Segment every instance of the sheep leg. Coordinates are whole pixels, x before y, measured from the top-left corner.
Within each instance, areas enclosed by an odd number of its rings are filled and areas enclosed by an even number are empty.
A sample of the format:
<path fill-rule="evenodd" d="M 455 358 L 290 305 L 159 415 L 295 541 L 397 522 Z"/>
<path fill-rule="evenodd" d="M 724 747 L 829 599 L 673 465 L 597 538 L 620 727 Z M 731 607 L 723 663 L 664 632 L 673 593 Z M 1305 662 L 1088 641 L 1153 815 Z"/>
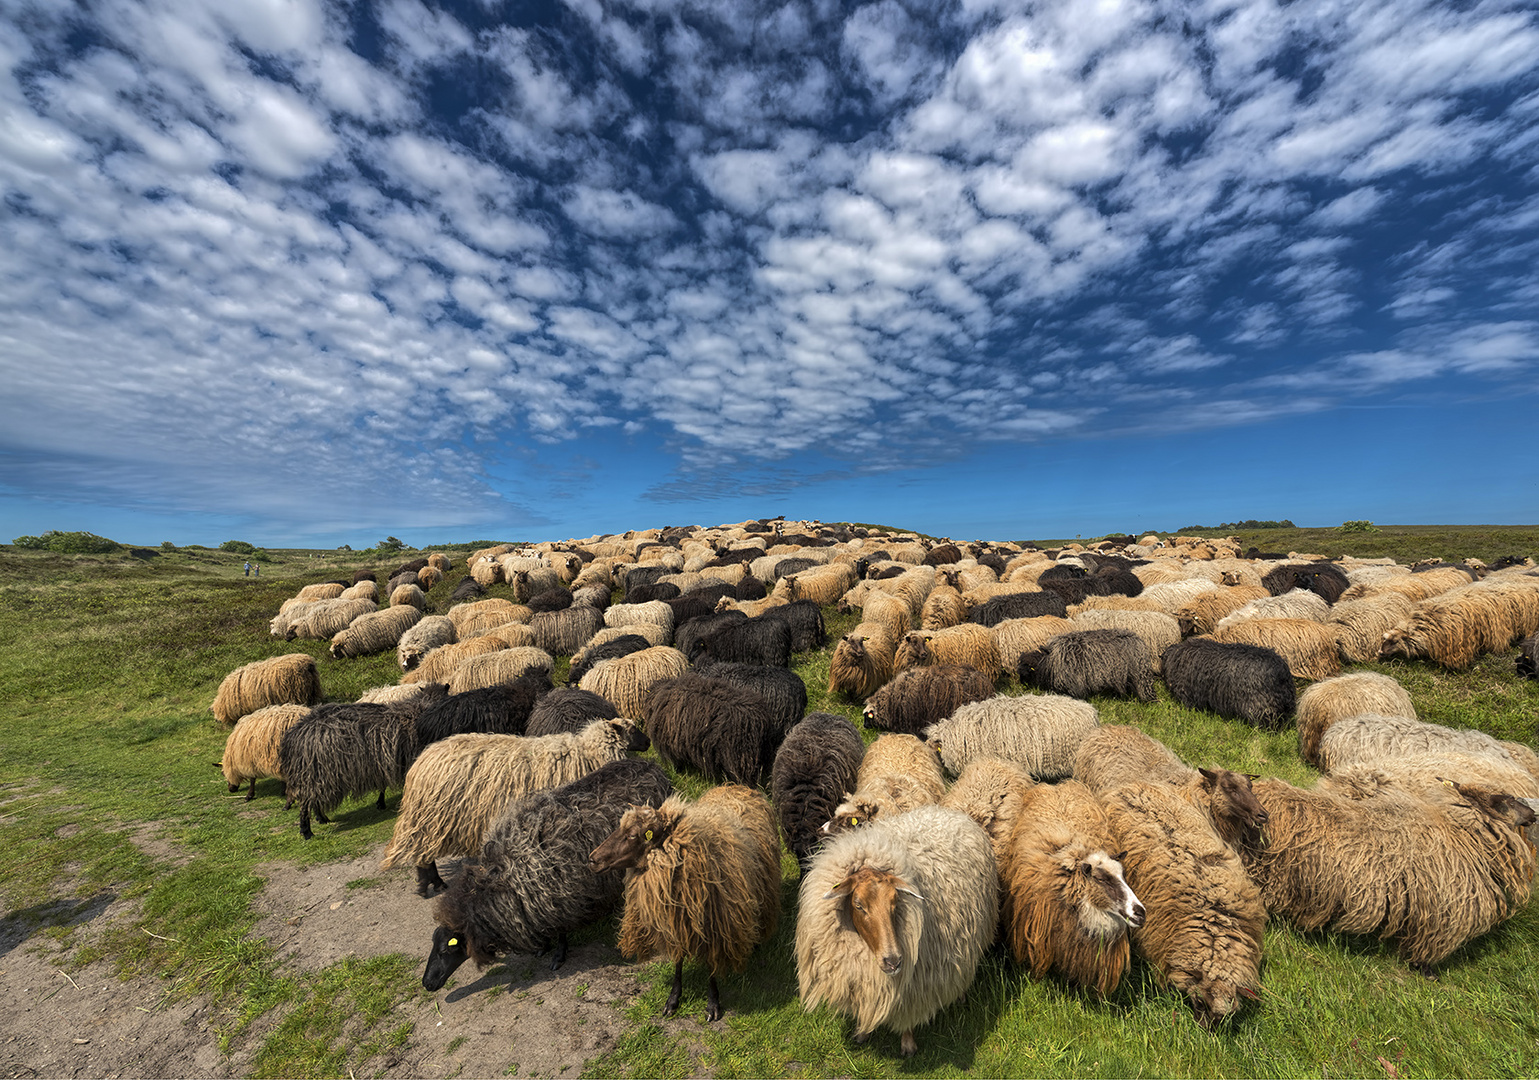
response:
<path fill-rule="evenodd" d="M 300 831 L 303 838 L 309 840 L 313 838 L 313 833 L 311 827 L 311 816 L 310 809 L 306 806 L 302 806 L 300 813 Z"/>
<path fill-rule="evenodd" d="M 315 812 L 315 819 L 322 824 L 329 824 L 330 820 L 321 809 L 317 809 Z"/>
<path fill-rule="evenodd" d="M 662 1017 L 672 1017 L 678 1009 L 682 992 L 682 958 L 676 962 L 672 988 L 663 1012 Z"/>
<path fill-rule="evenodd" d="M 914 1056 L 917 1052 L 917 1043 L 914 1037 L 912 1028 L 904 1031 L 901 1036 L 901 1049 L 902 1053 L 905 1058 Z"/>
<path fill-rule="evenodd" d="M 249 789 L 244 801 L 253 801 L 255 794 L 256 780 L 254 777 L 250 780 Z"/>
<path fill-rule="evenodd" d="M 719 1020 L 723 1015 L 719 999 L 719 994 L 716 977 L 713 973 L 709 978 L 708 989 L 706 1019 L 707 1023 Z"/>
<path fill-rule="evenodd" d="M 568 942 L 567 932 L 563 930 L 559 932 L 554 948 L 553 957 L 550 966 L 550 971 L 556 971 L 564 962 L 567 956 Z"/>
<path fill-rule="evenodd" d="M 381 788 L 376 805 L 377 810 L 384 811 L 386 808 L 386 788 Z"/>
<path fill-rule="evenodd" d="M 439 874 L 435 861 L 425 864 L 419 864 L 416 868 L 418 894 L 425 898 L 430 897 L 436 892 L 446 890 L 447 886 Z"/>

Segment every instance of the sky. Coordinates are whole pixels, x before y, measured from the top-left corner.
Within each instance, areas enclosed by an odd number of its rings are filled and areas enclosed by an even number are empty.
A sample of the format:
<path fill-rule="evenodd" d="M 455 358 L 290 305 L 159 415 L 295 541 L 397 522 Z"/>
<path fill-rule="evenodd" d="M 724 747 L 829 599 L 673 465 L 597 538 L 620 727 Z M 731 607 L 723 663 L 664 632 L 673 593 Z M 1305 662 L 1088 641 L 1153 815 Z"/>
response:
<path fill-rule="evenodd" d="M 1539 11 L 1530 3 L 1302 0 L 789 3 L 220 0 L 0 0 L 0 538 L 79 528 L 133 544 L 248 542 L 280 547 L 550 539 L 771 516 L 882 523 L 962 539 L 1066 538 L 1252 519 L 1429 524 L 1539 523 Z"/>

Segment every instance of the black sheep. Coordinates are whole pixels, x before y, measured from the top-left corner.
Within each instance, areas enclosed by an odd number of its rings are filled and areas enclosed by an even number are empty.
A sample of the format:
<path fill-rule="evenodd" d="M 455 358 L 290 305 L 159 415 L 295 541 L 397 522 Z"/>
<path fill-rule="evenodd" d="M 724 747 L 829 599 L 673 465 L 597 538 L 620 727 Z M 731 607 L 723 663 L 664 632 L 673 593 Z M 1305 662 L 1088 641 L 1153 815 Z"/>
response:
<path fill-rule="evenodd" d="M 1531 679 L 1539 679 L 1539 633 L 1530 635 L 1519 644 L 1519 654 L 1516 661 L 1516 670 L 1519 675 Z"/>
<path fill-rule="evenodd" d="M 535 645 L 553 656 L 571 656 L 604 625 L 604 614 L 596 609 L 588 606 L 577 606 L 555 611 L 536 612 L 528 623 L 535 636 Z"/>
<path fill-rule="evenodd" d="M 613 704 L 598 694 L 574 687 L 554 689 L 539 699 L 530 713 L 524 735 L 534 737 L 562 733 L 578 734 L 590 723 L 596 720 L 617 718 L 618 713 Z"/>
<path fill-rule="evenodd" d="M 770 766 L 780 731 L 769 703 L 759 693 L 728 682 L 689 672 L 676 678 L 661 680 L 650 688 L 643 708 L 646 730 L 662 759 L 671 765 L 694 768 L 712 780 L 757 786 L 763 771 Z"/>
<path fill-rule="evenodd" d="M 923 561 L 924 565 L 934 566 L 949 565 L 959 562 L 963 556 L 955 544 L 943 543 L 930 550 L 926 555 Z"/>
<path fill-rule="evenodd" d="M 716 601 L 692 592 L 663 601 L 673 611 L 673 625 L 677 627 L 692 619 L 706 616 L 714 613 Z"/>
<path fill-rule="evenodd" d="M 776 619 L 787 623 L 791 630 L 791 647 L 793 652 L 801 652 L 823 648 L 827 638 L 821 607 L 813 600 L 801 600 L 767 610 L 759 617 Z"/>
<path fill-rule="evenodd" d="M 771 581 L 777 581 L 785 577 L 793 575 L 824 564 L 818 561 L 801 557 L 794 556 L 781 559 L 775 564 L 771 573 Z"/>
<path fill-rule="evenodd" d="M 531 597 L 527 605 L 531 611 L 538 613 L 560 611 L 571 607 L 573 600 L 571 591 L 563 587 L 551 588 Z"/>
<path fill-rule="evenodd" d="M 355 572 L 353 579 L 353 583 L 357 583 L 365 580 L 377 582 L 377 576 L 375 572 L 368 570 L 360 570 Z"/>
<path fill-rule="evenodd" d="M 747 621 L 749 617 L 746 613 L 739 610 L 731 610 L 689 620 L 681 625 L 675 624 L 672 646 L 692 660 L 698 651 L 698 643 L 705 637 L 726 626 Z"/>
<path fill-rule="evenodd" d="M 1168 646 L 1161 658 L 1164 679 L 1174 699 L 1187 707 L 1205 709 L 1223 716 L 1238 718 L 1268 730 L 1281 728 L 1296 709 L 1296 687 L 1286 661 L 1270 648 L 1240 643 L 1221 643 L 1199 636 Z"/>
<path fill-rule="evenodd" d="M 639 585 L 625 594 L 623 602 L 629 604 L 647 602 L 657 600 L 668 600 L 676 598 L 681 595 L 681 590 L 677 584 L 670 582 L 658 582 Z"/>
<path fill-rule="evenodd" d="M 1053 637 L 1040 649 L 1022 656 L 1017 674 L 1023 683 L 1056 693 L 1083 699 L 1100 693 L 1128 697 L 1135 696 L 1142 702 L 1151 703 L 1157 700 L 1149 645 L 1133 631 L 1118 629 L 1094 629 L 1070 632 Z"/>
<path fill-rule="evenodd" d="M 735 599 L 740 601 L 764 599 L 767 595 L 767 590 L 764 584 L 757 578 L 750 574 L 745 574 L 736 585 L 734 591 Z"/>
<path fill-rule="evenodd" d="M 824 712 L 814 712 L 792 728 L 783 742 L 772 766 L 771 799 L 785 836 L 787 848 L 797 857 L 803 873 L 825 835 L 820 827 L 831 818 L 846 794 L 856 789 L 856 775 L 866 747 L 858 731 L 847 718 Z"/>
<path fill-rule="evenodd" d="M 649 647 L 647 639 L 637 634 L 625 634 L 601 645 L 589 649 L 580 661 L 574 660 L 569 669 L 568 685 L 575 687 L 588 672 L 601 661 L 625 656 Z"/>
<path fill-rule="evenodd" d="M 1051 615 L 1063 618 L 1067 618 L 1067 608 L 1065 602 L 1057 593 L 1045 590 L 1038 592 L 1025 592 L 993 597 L 974 609 L 969 616 L 969 621 L 989 628 L 1007 620 Z"/>
<path fill-rule="evenodd" d="M 1275 567 L 1262 577 L 1262 583 L 1273 596 L 1285 594 L 1295 588 L 1303 588 L 1315 593 L 1331 604 L 1335 603 L 1351 584 L 1339 567 L 1329 563 L 1311 562 L 1307 563 L 1288 563 Z"/>
<path fill-rule="evenodd" d="M 300 834 L 307 840 L 312 838 L 311 817 L 326 825 L 327 815 L 349 797 L 361 797 L 378 789 L 377 809 L 384 810 L 386 789 L 400 786 L 416 754 L 415 725 L 417 710 L 407 702 L 391 705 L 372 703 L 336 703 L 319 705 L 286 732 L 279 746 L 279 762 L 288 797 L 287 806 L 300 805 Z"/>
<path fill-rule="evenodd" d="M 489 734 L 524 735 L 532 712 L 539 699 L 551 691 L 550 682 L 542 675 L 524 675 L 510 682 L 451 695 L 421 712 L 416 721 L 415 732 L 418 753 L 427 745 L 453 735 L 474 733 Z"/>
<path fill-rule="evenodd" d="M 995 685 L 986 675 L 967 665 L 939 664 L 911 668 L 899 673 L 867 700 L 863 714 L 865 727 L 897 733 L 921 736 L 926 727 L 950 716 L 962 704 L 989 699 L 995 695 Z"/>
<path fill-rule="evenodd" d="M 688 657 L 693 662 L 701 654 L 722 661 L 761 664 L 789 668 L 792 650 L 792 632 L 788 622 L 760 617 L 727 625 L 698 640 L 695 647 L 695 654 Z"/>
<path fill-rule="evenodd" d="M 434 907 L 438 924 L 422 981 L 425 990 L 438 991 L 466 958 L 483 968 L 500 955 L 512 952 L 533 952 L 552 944 L 556 947 L 550 970 L 558 969 L 566 957 L 568 933 L 604 916 L 618 904 L 625 888 L 623 872 L 593 873 L 588 855 L 613 831 L 628 808 L 638 804 L 659 806 L 674 790 L 665 773 L 652 762 L 630 758 L 605 765 L 571 783 L 517 798 L 488 830 L 479 855 L 467 863 Z"/>
<path fill-rule="evenodd" d="M 653 584 L 663 577 L 671 573 L 667 567 L 655 564 L 646 566 L 630 565 L 625 567 L 621 572 L 621 582 L 626 593 L 642 585 Z"/>
<path fill-rule="evenodd" d="M 783 734 L 802 718 L 806 710 L 808 698 L 806 686 L 801 677 L 792 669 L 751 664 L 713 661 L 708 657 L 703 657 L 696 667 L 697 672 L 710 678 L 723 680 L 754 691 L 764 698 L 773 711 L 779 731 Z"/>
<path fill-rule="evenodd" d="M 473 578 L 467 575 L 459 583 L 450 594 L 450 604 L 472 601 L 486 596 L 486 588 Z"/>

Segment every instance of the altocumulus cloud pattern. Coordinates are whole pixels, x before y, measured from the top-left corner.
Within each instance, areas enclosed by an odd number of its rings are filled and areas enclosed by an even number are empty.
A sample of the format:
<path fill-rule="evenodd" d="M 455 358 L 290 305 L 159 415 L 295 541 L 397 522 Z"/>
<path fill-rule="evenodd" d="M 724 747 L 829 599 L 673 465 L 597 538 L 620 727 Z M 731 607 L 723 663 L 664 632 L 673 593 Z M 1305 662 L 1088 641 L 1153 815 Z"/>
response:
<path fill-rule="evenodd" d="M 80 4 L 0 0 L 0 366 L 0 449 L 30 464 L 12 490 L 69 488 L 175 506 L 219 497 L 252 514 L 289 514 L 299 499 L 346 521 L 362 491 L 408 490 L 418 520 L 506 520 L 524 512 L 492 471 L 600 437 L 661 449 L 677 475 L 705 477 L 813 456 L 852 468 L 943 460 L 959 440 L 1015 442 L 1243 422 L 1464 380 L 1499 386 L 1529 379 L 1539 350 L 1539 26 L 1529 4 L 1235 2 L 873 3 L 312 3 L 301 0 L 158 0 Z"/>

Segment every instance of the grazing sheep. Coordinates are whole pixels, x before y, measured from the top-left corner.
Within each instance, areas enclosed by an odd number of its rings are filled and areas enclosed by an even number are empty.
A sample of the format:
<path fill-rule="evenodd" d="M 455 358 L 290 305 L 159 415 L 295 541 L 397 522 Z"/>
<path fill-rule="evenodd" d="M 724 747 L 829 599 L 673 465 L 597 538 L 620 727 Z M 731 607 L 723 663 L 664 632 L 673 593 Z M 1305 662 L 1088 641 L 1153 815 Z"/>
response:
<path fill-rule="evenodd" d="M 1219 620 L 1215 628 L 1215 634 L 1243 622 L 1264 619 L 1298 619 L 1321 623 L 1329 617 L 1330 605 L 1318 595 L 1305 589 L 1296 589 L 1280 595 L 1271 595 L 1248 602 Z"/>
<path fill-rule="evenodd" d="M 866 748 L 857 771 L 855 792 L 847 793 L 823 828 L 830 834 L 862 826 L 881 816 L 890 817 L 921 806 L 938 803 L 945 793 L 946 787 L 939 759 L 933 750 L 914 736 L 899 734 L 882 735 Z"/>
<path fill-rule="evenodd" d="M 604 613 L 594 608 L 584 606 L 536 613 L 530 620 L 529 625 L 534 634 L 536 646 L 552 656 L 570 656 L 581 648 L 604 623 Z"/>
<path fill-rule="evenodd" d="M 300 805 L 300 834 L 307 840 L 312 839 L 311 817 L 328 824 L 327 815 L 349 797 L 360 797 L 378 789 L 377 809 L 384 810 L 386 789 L 400 785 L 416 752 L 414 729 L 417 712 L 413 701 L 391 705 L 379 704 L 334 703 L 317 706 L 286 731 L 279 746 L 280 773 L 286 781 L 287 805 Z"/>
<path fill-rule="evenodd" d="M 1080 628 L 1069 620 L 1052 616 L 1007 620 L 991 628 L 1000 656 L 1002 671 L 1018 673 L 1021 655 L 1039 648 L 1056 635 Z"/>
<path fill-rule="evenodd" d="M 1457 783 L 1412 793 L 1391 783 L 1362 799 L 1299 789 L 1277 779 L 1257 780 L 1254 791 L 1270 815 L 1261 844 L 1249 853 L 1251 873 L 1261 884 L 1266 905 L 1306 931 L 1328 927 L 1335 931 L 1397 939 L 1401 957 L 1425 974 L 1467 942 L 1507 919 L 1528 901 L 1535 866 L 1534 849 L 1521 830 L 1534 822 L 1534 811 L 1511 796 Z"/>
<path fill-rule="evenodd" d="M 925 806 L 834 838 L 816 856 L 801 883 L 796 938 L 799 993 L 806 1011 L 823 1004 L 854 1019 L 856 1042 L 863 1042 L 879 1024 L 901 1034 L 901 1049 L 906 1058 L 918 1051 L 912 1030 L 968 991 L 983 953 L 995 936 L 998 919 L 998 888 L 991 846 L 982 829 L 962 811 Z"/>
<path fill-rule="evenodd" d="M 347 586 L 338 582 L 324 582 L 303 586 L 293 599 L 314 601 L 335 599 L 341 596 Z"/>
<path fill-rule="evenodd" d="M 898 642 L 912 628 L 912 613 L 908 602 L 905 598 L 881 592 L 875 592 L 868 596 L 862 608 L 862 622 L 876 624 L 893 642 Z"/>
<path fill-rule="evenodd" d="M 895 646 L 893 641 L 877 623 L 862 622 L 841 638 L 830 660 L 829 695 L 841 694 L 860 699 L 867 698 L 892 678 Z"/>
<path fill-rule="evenodd" d="M 682 592 L 678 585 L 671 582 L 656 582 L 645 584 L 641 584 L 625 593 L 623 602 L 627 604 L 637 604 L 652 601 L 664 601 L 679 597 Z"/>
<path fill-rule="evenodd" d="M 1168 647 L 1162 658 L 1163 676 L 1173 698 L 1185 707 L 1209 710 L 1223 716 L 1241 719 L 1269 731 L 1282 727 L 1295 710 L 1296 690 L 1287 662 L 1272 649 L 1254 645 L 1218 642 L 1208 638 L 1192 638 Z"/>
<path fill-rule="evenodd" d="M 958 707 L 950 717 L 929 727 L 925 740 L 938 754 L 947 771 L 956 776 L 978 757 L 997 757 L 1021 765 L 1038 781 L 1061 779 L 1070 776 L 1080 743 L 1099 726 L 1097 710 L 1087 702 L 1056 694 L 1030 694 L 1018 696 L 998 696 Z"/>
<path fill-rule="evenodd" d="M 1341 672 L 1340 657 L 1333 627 L 1309 620 L 1260 618 L 1219 627 L 1212 639 L 1222 643 L 1254 645 L 1270 649 L 1283 658 L 1295 678 L 1313 681 L 1331 677 Z"/>
<path fill-rule="evenodd" d="M 602 696 L 613 704 L 621 716 L 642 716 L 644 711 L 646 694 L 657 681 L 682 676 L 688 669 L 688 661 L 683 654 L 668 646 L 654 646 L 631 654 L 599 663 L 580 679 L 579 687 Z"/>
<path fill-rule="evenodd" d="M 656 764 L 638 758 L 608 763 L 568 784 L 526 795 L 512 802 L 488 831 L 476 860 L 467 863 L 434 908 L 437 925 L 422 982 L 427 991 L 437 991 L 467 958 L 483 969 L 502 953 L 539 951 L 554 941 L 553 972 L 565 961 L 568 933 L 602 917 L 616 906 L 623 892 L 623 877 L 615 873 L 595 874 L 589 865 L 589 854 L 616 826 L 631 805 L 659 806 L 672 792 L 671 782 Z"/>
<path fill-rule="evenodd" d="M 279 748 L 285 733 L 310 712 L 310 705 L 280 704 L 267 706 L 249 713 L 238 720 L 228 736 L 219 766 L 222 770 L 230 792 L 235 794 L 248 781 L 250 786 L 244 801 L 254 800 L 257 779 L 282 776 Z"/>
<path fill-rule="evenodd" d="M 709 970 L 706 1021 L 715 1022 L 722 1014 L 716 978 L 722 970 L 743 971 L 755 945 L 770 938 L 778 924 L 780 903 L 780 849 L 775 820 L 763 795 L 735 784 L 712 788 L 693 803 L 675 794 L 657 808 L 639 807 L 628 810 L 610 836 L 591 855 L 593 871 L 626 870 L 624 910 L 618 944 L 623 955 L 642 961 L 660 956 L 675 961 L 674 981 L 663 1015 L 672 1016 L 681 1001 L 683 960 L 693 958 L 703 961 Z"/>
<path fill-rule="evenodd" d="M 602 661 L 626 656 L 650 647 L 651 643 L 638 634 L 624 634 L 595 647 L 584 647 L 581 651 L 581 659 L 574 658 L 569 665 L 568 674 L 568 685 L 575 687 L 592 668 Z"/>
<path fill-rule="evenodd" d="M 797 600 L 787 605 L 771 608 L 762 617 L 786 622 L 791 629 L 791 648 L 793 653 L 822 648 L 826 642 L 827 636 L 821 608 L 811 601 Z"/>
<path fill-rule="evenodd" d="M 794 603 L 800 601 L 810 601 L 820 606 L 834 604 L 844 592 L 855 584 L 854 570 L 850 564 L 831 564 L 783 577 L 789 599 Z"/>
<path fill-rule="evenodd" d="M 287 639 L 329 640 L 359 617 L 377 610 L 377 606 L 371 599 L 353 598 L 339 598 L 332 600 L 317 601 L 307 605 L 301 614 L 289 622 L 283 636 Z"/>
<path fill-rule="evenodd" d="M 1386 675 L 1365 672 L 1340 675 L 1312 684 L 1297 699 L 1295 724 L 1298 731 L 1301 757 L 1312 764 L 1320 766 L 1319 746 L 1322 736 L 1336 721 L 1365 714 L 1416 718 L 1416 712 L 1410 696 L 1397 681 Z"/>
<path fill-rule="evenodd" d="M 757 600 L 739 600 L 729 597 L 723 597 L 717 602 L 716 613 L 720 614 L 731 611 L 738 611 L 750 617 L 758 617 L 773 608 L 789 604 L 789 599 L 784 596 L 769 595 Z"/>
<path fill-rule="evenodd" d="M 423 681 L 388 685 L 372 688 L 362 693 L 358 699 L 358 703 L 397 704 L 413 700 L 424 694 L 429 695 L 429 700 L 436 702 L 447 695 L 447 685 L 441 682 L 429 682 Z"/>
<path fill-rule="evenodd" d="M 410 605 L 388 607 L 359 617 L 333 637 L 329 650 L 335 660 L 376 654 L 395 647 L 403 634 L 422 618 L 422 610 Z"/>
<path fill-rule="evenodd" d="M 1130 957 L 1129 931 L 1144 924 L 1145 908 L 1129 886 L 1118 858 L 1107 813 L 1095 795 L 1083 784 L 1070 779 L 1054 785 L 1038 785 L 1024 790 L 1016 823 L 1007 841 L 1008 859 L 1000 863 L 1006 898 L 1001 915 L 1013 957 L 1040 980 L 1053 971 L 1072 983 L 1090 988 L 1104 997 L 1119 984 Z"/>
<path fill-rule="evenodd" d="M 448 682 L 459 665 L 472 657 L 509 648 L 511 644 L 502 633 L 484 635 L 438 647 L 427 654 L 415 668 L 402 676 L 401 683 L 408 684 L 431 682 Z M 516 624 L 509 624 L 506 629 L 521 630 L 527 629 Z"/>
<path fill-rule="evenodd" d="M 215 720 L 220 723 L 233 725 L 242 717 L 259 709 L 278 704 L 316 705 L 321 699 L 321 688 L 315 660 L 307 654 L 295 653 L 249 663 L 233 671 L 223 679 L 210 708 Z"/>
<path fill-rule="evenodd" d="M 409 671 L 415 668 L 430 651 L 457 641 L 457 630 L 452 620 L 445 616 L 429 616 L 420 620 L 403 634 L 397 645 L 397 658 L 403 671 Z"/>
<path fill-rule="evenodd" d="M 451 696 L 469 691 L 508 683 L 528 675 L 536 676 L 549 683 L 554 661 L 550 654 L 532 645 L 498 650 L 469 657 L 461 661 L 454 669 L 448 683 Z"/>
<path fill-rule="evenodd" d="M 598 662 L 590 659 L 594 651 L 621 638 L 634 637 L 642 638 L 646 647 L 668 644 L 669 635 L 660 627 L 652 624 L 636 624 L 631 626 L 611 628 L 606 627 L 595 632 L 579 650 L 571 655 L 572 665 L 586 664 L 588 670 Z"/>
<path fill-rule="evenodd" d="M 533 710 L 542 697 L 551 692 L 550 682 L 543 675 L 525 675 L 507 682 L 450 694 L 422 709 L 416 720 L 415 733 L 417 752 L 433 743 L 456 734 L 484 734 L 525 735 L 528 722 Z"/>
<path fill-rule="evenodd" d="M 772 766 L 774 753 L 785 733 L 768 703 L 754 690 L 691 672 L 655 683 L 647 696 L 642 717 L 660 756 L 671 766 L 695 768 L 711 779 L 756 786 L 762 771 Z"/>
<path fill-rule="evenodd" d="M 1219 836 L 1202 813 L 1173 788 L 1160 784 L 1136 783 L 1119 786 L 1103 798 L 1128 883 L 1143 903 L 1147 920 L 1132 936 L 1137 949 L 1156 971 L 1159 981 L 1186 995 L 1204 1027 L 1235 1014 L 1245 1000 L 1259 997 L 1262 935 L 1268 913 L 1258 889 L 1247 875 L 1239 855 Z"/>
<path fill-rule="evenodd" d="M 402 606 L 409 606 L 417 609 L 420 613 L 425 611 L 427 603 L 425 595 L 419 586 L 414 583 L 400 584 L 389 590 L 389 603 L 391 607 Z"/>
<path fill-rule="evenodd" d="M 1136 698 L 1146 703 L 1153 703 L 1157 698 L 1149 648 L 1141 637 L 1129 630 L 1103 629 L 1070 632 L 1051 638 L 1040 650 L 1022 655 L 1018 672 L 1021 683 L 1081 699 L 1101 694 Z"/>
<path fill-rule="evenodd" d="M 992 681 L 997 680 L 1001 671 L 998 647 L 991 632 L 984 626 L 968 623 L 938 631 L 912 631 L 905 636 L 895 655 L 895 672 L 915 667 L 936 664 L 965 664 L 981 672 Z"/>
<path fill-rule="evenodd" d="M 1156 675 L 1162 672 L 1161 656 L 1168 647 L 1182 639 L 1180 624 L 1174 616 L 1161 611 L 1139 610 L 1119 610 L 1107 608 L 1094 608 L 1075 611 L 1070 620 L 1072 626 L 1068 629 L 1111 629 L 1128 630 L 1138 634 L 1151 649 L 1151 669 Z"/>
<path fill-rule="evenodd" d="M 574 687 L 566 687 L 553 690 L 541 696 L 530 713 L 524 735 L 531 737 L 562 733 L 579 733 L 592 721 L 617 718 L 618 714 L 613 704 L 597 694 Z"/>
<path fill-rule="evenodd" d="M 858 788 L 857 773 L 866 748 L 859 733 L 849 719 L 826 712 L 812 712 L 789 730 L 775 757 L 771 777 L 771 802 L 777 812 L 787 847 L 805 870 L 812 855 L 826 835 L 821 826 L 832 818 L 845 793 Z"/>
<path fill-rule="evenodd" d="M 674 628 L 674 611 L 668 604 L 661 601 L 650 601 L 642 604 L 613 604 L 602 613 L 603 625 L 607 627 L 623 627 L 638 624 L 649 624 L 663 628 L 668 636 L 666 640 L 671 641 Z"/>
<path fill-rule="evenodd" d="M 759 694 L 770 708 L 776 726 L 783 734 L 803 718 L 807 706 L 807 688 L 800 676 L 790 669 L 753 664 L 725 662 L 711 662 L 707 660 L 696 664 L 697 673 L 747 689 Z"/>
<path fill-rule="evenodd" d="M 446 614 L 455 624 L 460 639 L 466 638 L 469 625 L 475 623 L 493 612 L 501 612 L 517 617 L 517 621 L 526 622 L 531 616 L 527 609 L 501 597 L 493 597 L 485 599 L 453 604 Z"/>
<path fill-rule="evenodd" d="M 919 736 L 927 727 L 947 717 L 961 705 L 990 698 L 994 695 L 994 684 L 988 677 L 975 669 L 964 665 L 944 664 L 910 669 L 898 674 L 868 699 L 862 714 L 865 727 Z"/>
<path fill-rule="evenodd" d="M 470 576 L 465 576 L 450 594 L 450 605 L 457 605 L 463 602 L 485 597 L 486 588 Z"/>
<path fill-rule="evenodd" d="M 1335 632 L 1339 654 L 1344 662 L 1358 664 L 1372 663 L 1378 659 L 1385 634 L 1408 620 L 1413 610 L 1412 602 L 1400 593 L 1390 592 L 1359 600 L 1342 600 L 1331 608 L 1326 623 Z"/>
<path fill-rule="evenodd" d="M 1211 634 L 1225 617 L 1244 608 L 1253 601 L 1258 601 L 1271 595 L 1264 586 L 1256 585 L 1224 586 L 1217 590 L 1202 593 L 1175 614 L 1182 637 Z"/>
<path fill-rule="evenodd" d="M 593 722 L 579 734 L 557 734 L 537 738 L 490 734 L 458 734 L 426 746 L 407 772 L 396 826 L 379 868 L 385 871 L 402 862 L 416 865 L 418 892 L 426 897 L 445 886 L 435 863 L 441 858 L 474 855 L 480 848 L 484 835 L 514 797 L 571 782 L 609 762 L 622 760 L 628 752 L 646 750 L 651 742 L 630 720 L 618 719 Z"/>
<path fill-rule="evenodd" d="M 1402 658 L 1429 661 L 1453 670 L 1465 670 L 1482 654 L 1507 648 L 1524 634 L 1514 634 L 1513 614 L 1505 599 L 1488 581 L 1451 590 L 1416 604 L 1409 619 L 1385 634 L 1380 653 L 1382 659 Z"/>
<path fill-rule="evenodd" d="M 1520 677 L 1532 679 L 1539 679 L 1539 632 L 1530 635 L 1520 643 L 1518 656 L 1516 662 L 1516 671 Z"/>
<path fill-rule="evenodd" d="M 1414 754 L 1455 752 L 1489 756 L 1535 773 L 1536 760 L 1533 751 L 1520 744 L 1496 739 L 1476 729 L 1456 729 L 1425 722 L 1410 717 L 1361 714 L 1343 718 L 1332 724 L 1318 739 L 1318 764 L 1322 770 L 1333 773 L 1352 765 L 1371 765 Z"/>
<path fill-rule="evenodd" d="M 698 639 L 690 660 L 705 658 L 719 661 L 755 664 L 785 668 L 789 667 L 792 650 L 792 633 L 789 623 L 766 617 L 731 622 Z"/>
<path fill-rule="evenodd" d="M 1064 617 L 1068 614 L 1064 599 L 1056 592 L 1043 590 L 1039 591 L 1019 591 L 990 598 L 969 613 L 968 622 L 986 627 L 993 627 L 1007 620 L 1048 616 Z"/>

